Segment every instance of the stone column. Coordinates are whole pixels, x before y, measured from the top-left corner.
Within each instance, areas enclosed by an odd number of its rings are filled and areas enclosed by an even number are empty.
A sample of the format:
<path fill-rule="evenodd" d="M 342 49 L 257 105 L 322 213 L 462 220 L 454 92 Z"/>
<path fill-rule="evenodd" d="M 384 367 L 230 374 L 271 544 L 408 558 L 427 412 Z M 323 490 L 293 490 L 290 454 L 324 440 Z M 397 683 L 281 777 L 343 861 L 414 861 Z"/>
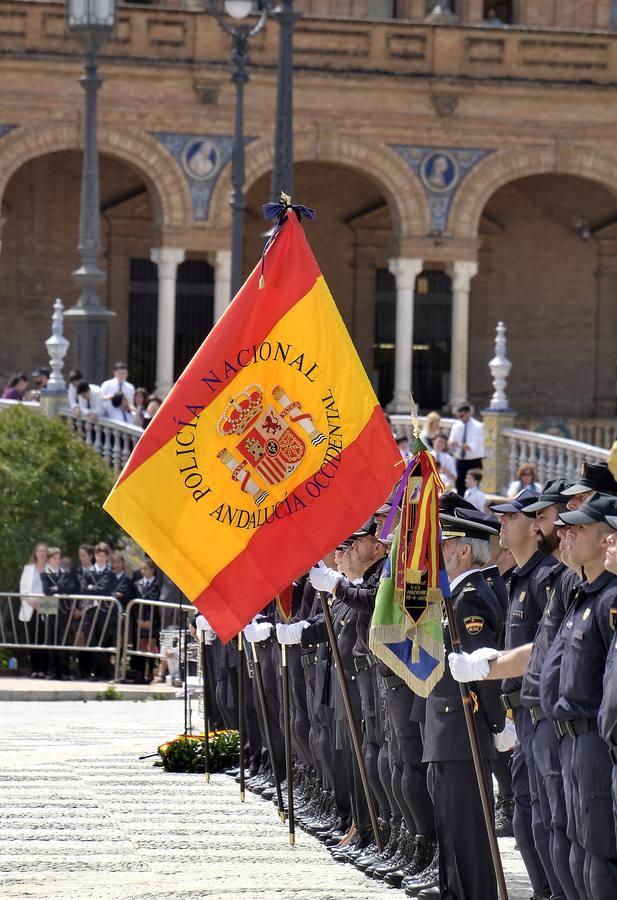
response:
<path fill-rule="evenodd" d="M 213 325 L 218 321 L 226 309 L 232 299 L 230 295 L 231 285 L 231 250 L 218 250 L 214 255 L 214 268 L 215 272 L 214 289 L 214 300 Z"/>
<path fill-rule="evenodd" d="M 415 284 L 418 274 L 422 271 L 423 260 L 415 258 L 391 258 L 389 262 L 389 270 L 395 276 L 397 297 L 396 302 L 395 365 L 394 394 L 389 407 L 390 411 L 397 413 L 410 413 L 410 396 L 412 385 L 413 361 L 413 329 Z"/>
<path fill-rule="evenodd" d="M 470 280 L 477 274 L 478 268 L 477 262 L 465 261 L 455 261 L 449 270 L 452 277 L 452 325 L 451 348 L 450 391 L 449 407 L 453 410 L 467 401 L 468 381 L 469 308 Z"/>
<path fill-rule="evenodd" d="M 160 396 L 164 396 L 170 391 L 174 381 L 174 354 L 175 332 L 176 290 L 177 267 L 185 259 L 185 250 L 174 247 L 151 248 L 150 256 L 152 261 L 158 265 L 158 307 L 157 330 L 156 379 L 156 393 Z"/>

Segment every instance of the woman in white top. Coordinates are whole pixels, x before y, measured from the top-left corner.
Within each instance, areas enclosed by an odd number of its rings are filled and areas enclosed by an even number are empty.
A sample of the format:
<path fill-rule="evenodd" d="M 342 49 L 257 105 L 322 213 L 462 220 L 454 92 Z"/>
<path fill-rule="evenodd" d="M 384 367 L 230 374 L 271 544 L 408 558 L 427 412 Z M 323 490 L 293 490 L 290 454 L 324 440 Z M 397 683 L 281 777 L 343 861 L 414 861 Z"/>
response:
<path fill-rule="evenodd" d="M 524 464 L 519 466 L 516 472 L 516 479 L 510 483 L 507 493 L 507 498 L 515 498 L 522 490 L 527 489 L 534 491 L 539 494 L 541 491 L 541 485 L 536 482 L 536 472 L 533 464 Z"/>
<path fill-rule="evenodd" d="M 425 423 L 420 435 L 420 438 L 427 447 L 432 448 L 435 437 L 440 433 L 441 425 L 441 419 L 439 413 L 432 411 L 426 416 Z"/>
<path fill-rule="evenodd" d="M 25 623 L 27 642 L 32 644 L 36 639 L 36 617 L 35 613 L 39 600 L 32 594 L 43 594 L 41 575 L 47 565 L 47 544 L 39 543 L 33 549 L 29 563 L 24 566 L 20 581 L 21 606 L 18 616 L 19 620 Z M 31 678 L 44 678 L 47 672 L 48 662 L 48 654 L 46 650 L 33 649 L 30 653 L 31 665 Z"/>

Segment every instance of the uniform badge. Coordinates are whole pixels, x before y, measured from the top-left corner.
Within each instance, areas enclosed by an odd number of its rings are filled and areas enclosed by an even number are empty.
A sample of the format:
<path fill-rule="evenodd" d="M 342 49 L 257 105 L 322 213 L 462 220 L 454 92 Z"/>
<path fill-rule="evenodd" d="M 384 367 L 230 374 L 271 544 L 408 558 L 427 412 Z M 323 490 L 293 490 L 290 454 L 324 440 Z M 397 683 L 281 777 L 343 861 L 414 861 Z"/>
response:
<path fill-rule="evenodd" d="M 610 628 L 614 631 L 616 630 L 617 620 L 617 608 L 611 608 L 609 611 L 609 622 Z"/>
<path fill-rule="evenodd" d="M 478 634 L 483 629 L 484 625 L 484 619 L 479 616 L 469 616 L 464 618 L 464 624 L 466 629 L 469 634 L 474 635 Z"/>
<path fill-rule="evenodd" d="M 585 610 L 582 617 L 583 621 L 587 620 L 591 614 L 591 608 L 587 607 Z"/>
<path fill-rule="evenodd" d="M 520 596 L 519 594 L 518 601 L 519 603 L 523 603 L 526 596 L 526 591 L 521 591 Z"/>

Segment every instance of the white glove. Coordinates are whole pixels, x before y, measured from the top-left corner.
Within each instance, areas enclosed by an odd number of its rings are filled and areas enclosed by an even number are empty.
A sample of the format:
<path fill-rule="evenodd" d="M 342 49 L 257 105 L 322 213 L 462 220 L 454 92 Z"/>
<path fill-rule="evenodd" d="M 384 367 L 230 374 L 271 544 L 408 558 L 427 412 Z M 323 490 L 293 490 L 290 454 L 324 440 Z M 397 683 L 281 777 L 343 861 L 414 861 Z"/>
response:
<path fill-rule="evenodd" d="M 333 593 L 337 583 L 342 578 L 341 574 L 329 568 L 321 561 L 309 571 L 309 579 L 311 584 L 316 590 L 323 591 L 329 594 Z"/>
<path fill-rule="evenodd" d="M 510 750 L 513 748 L 517 739 L 516 729 L 514 723 L 507 717 L 504 729 L 499 733 L 493 736 L 493 740 L 497 751 L 502 752 Z"/>
<path fill-rule="evenodd" d="M 276 625 L 276 635 L 279 643 L 288 645 L 299 644 L 301 640 L 302 631 L 309 626 L 309 622 L 305 621 L 301 621 L 287 625 L 280 623 Z"/>
<path fill-rule="evenodd" d="M 500 655 L 500 651 L 492 648 L 484 647 L 476 650 L 471 653 L 455 653 L 451 652 L 448 656 L 448 660 L 451 672 L 454 679 L 459 682 L 479 681 L 485 679 L 490 670 L 490 660 L 494 659 Z"/>
<path fill-rule="evenodd" d="M 201 639 L 207 644 L 213 643 L 216 639 L 216 634 L 205 617 L 202 615 L 198 615 L 195 621 L 195 627 L 198 633 L 202 634 Z"/>
<path fill-rule="evenodd" d="M 258 643 L 268 639 L 273 626 L 270 622 L 256 622 L 254 621 L 246 626 L 243 633 L 246 640 L 250 643 Z"/>

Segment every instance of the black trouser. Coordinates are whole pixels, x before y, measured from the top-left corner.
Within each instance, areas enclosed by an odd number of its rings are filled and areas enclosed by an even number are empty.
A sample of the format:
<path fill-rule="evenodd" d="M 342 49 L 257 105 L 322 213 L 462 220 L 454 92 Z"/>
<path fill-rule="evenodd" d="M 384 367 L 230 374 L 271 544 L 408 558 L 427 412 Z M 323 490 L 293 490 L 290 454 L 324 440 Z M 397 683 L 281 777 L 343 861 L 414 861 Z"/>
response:
<path fill-rule="evenodd" d="M 464 496 L 465 489 L 465 477 L 468 471 L 475 468 L 482 469 L 482 458 L 469 459 L 456 459 L 456 466 L 457 473 L 456 484 L 456 491 L 460 496 Z"/>
<path fill-rule="evenodd" d="M 494 777 L 497 781 L 500 795 L 505 800 L 513 800 L 512 771 L 512 750 L 497 752 L 495 759 L 491 761 L 491 766 Z"/>
<path fill-rule="evenodd" d="M 439 849 L 439 868 L 441 897 L 447 900 L 497 900 L 497 888 L 473 761 L 433 762 L 428 765 L 428 783 L 435 810 L 435 820 Z M 492 796 L 490 765 L 485 762 L 485 777 L 488 793 Z M 473 844 L 470 850 L 470 840 Z"/>
<path fill-rule="evenodd" d="M 312 766 L 312 758 L 309 743 L 309 732 L 310 726 L 307 707 L 305 681 L 300 659 L 301 653 L 300 647 L 296 645 L 290 645 L 287 649 L 287 657 L 290 688 L 290 707 L 292 739 L 295 752 L 304 765 Z"/>
<path fill-rule="evenodd" d="M 274 660 L 273 651 L 273 644 L 270 642 L 254 644 L 261 669 L 267 717 L 272 740 L 274 759 L 269 761 L 271 766 L 276 767 L 276 771 L 280 780 L 285 779 L 285 762 L 284 739 L 280 726 L 280 714 L 278 684 L 279 680 L 278 667 Z M 262 717 L 261 707 L 257 691 L 257 681 L 254 677 L 255 702 L 258 710 L 264 746 L 267 746 L 265 727 Z"/>
<path fill-rule="evenodd" d="M 435 835 L 435 819 L 433 805 L 427 784 L 427 766 L 422 761 L 423 747 L 419 724 L 410 718 L 414 701 L 414 693 L 404 684 L 384 690 L 383 694 L 390 720 L 391 734 L 391 755 L 393 779 L 393 792 L 400 804 L 408 829 L 413 833 L 431 836 Z"/>
<path fill-rule="evenodd" d="M 379 774 L 379 758 L 380 748 L 377 732 L 376 673 L 376 667 L 372 666 L 358 671 L 356 679 L 361 699 L 363 732 L 362 749 L 369 783 L 377 804 L 381 818 L 388 820 L 391 814 L 391 809 L 388 795 L 384 789 Z"/>

